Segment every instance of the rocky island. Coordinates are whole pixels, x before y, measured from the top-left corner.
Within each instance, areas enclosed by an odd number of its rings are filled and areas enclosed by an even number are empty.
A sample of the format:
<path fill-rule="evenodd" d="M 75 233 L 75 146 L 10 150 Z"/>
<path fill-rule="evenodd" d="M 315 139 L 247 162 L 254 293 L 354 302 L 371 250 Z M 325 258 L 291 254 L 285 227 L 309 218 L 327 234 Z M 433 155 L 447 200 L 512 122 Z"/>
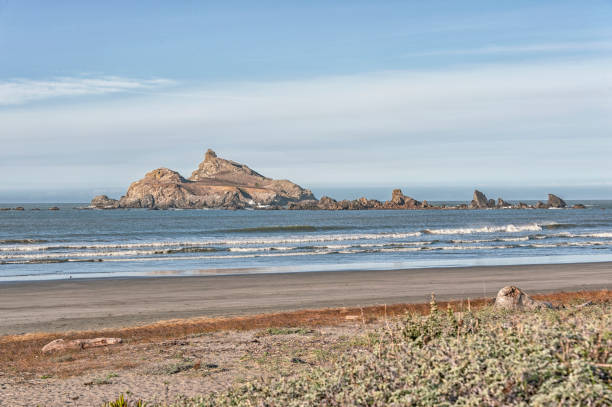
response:
<path fill-rule="evenodd" d="M 384 202 L 363 197 L 355 200 L 338 200 L 325 196 L 317 200 L 311 191 L 287 180 L 276 180 L 263 176 L 245 165 L 227 159 L 219 158 L 213 150 L 208 149 L 203 160 L 188 179 L 177 172 L 166 168 L 158 168 L 147 173 L 144 178 L 131 184 L 125 196 L 117 200 L 104 195 L 97 196 L 90 202 L 90 208 L 101 209 L 136 208 L 161 209 L 202 209 L 209 208 L 234 209 L 340 210 L 413 209 L 533 209 L 564 208 L 568 205 L 556 195 L 550 194 L 546 203 L 540 201 L 535 206 L 520 202 L 513 205 L 499 197 L 496 201 L 488 198 L 481 192 L 475 189 L 471 203 L 455 205 L 432 205 L 425 201 L 419 201 L 403 194 L 400 189 L 393 190 L 390 200 Z M 572 208 L 585 208 L 580 203 Z"/>

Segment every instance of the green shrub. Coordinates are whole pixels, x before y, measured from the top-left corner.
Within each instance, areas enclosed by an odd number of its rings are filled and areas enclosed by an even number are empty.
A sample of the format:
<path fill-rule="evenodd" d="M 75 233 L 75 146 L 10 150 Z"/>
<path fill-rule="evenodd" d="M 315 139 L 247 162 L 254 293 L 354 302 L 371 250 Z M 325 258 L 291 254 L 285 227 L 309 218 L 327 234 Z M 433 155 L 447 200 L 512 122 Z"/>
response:
<path fill-rule="evenodd" d="M 102 407 L 146 407 L 146 403 L 145 403 L 141 400 L 136 401 L 132 402 L 126 399 L 122 393 L 120 397 L 115 400 L 104 404 Z"/>
<path fill-rule="evenodd" d="M 348 349 L 336 358 L 331 367 L 310 369 L 291 377 L 278 377 L 253 381 L 223 392 L 183 401 L 176 405 L 183 407 L 210 406 L 435 406 L 560 406 L 608 406 L 612 404 L 612 334 L 612 306 L 605 304 L 581 310 L 565 310 L 512 314 L 488 309 L 459 316 L 452 313 L 433 312 L 429 317 L 409 315 L 376 333 L 377 340 L 368 340 L 365 347 Z"/>

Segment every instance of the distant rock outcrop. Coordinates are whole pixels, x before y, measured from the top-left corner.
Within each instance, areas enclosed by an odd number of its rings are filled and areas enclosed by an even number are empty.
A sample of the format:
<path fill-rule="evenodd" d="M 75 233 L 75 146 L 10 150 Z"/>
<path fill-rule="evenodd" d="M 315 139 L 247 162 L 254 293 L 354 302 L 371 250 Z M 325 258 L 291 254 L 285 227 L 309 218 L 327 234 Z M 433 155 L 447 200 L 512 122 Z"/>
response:
<path fill-rule="evenodd" d="M 565 208 L 567 205 L 565 201 L 557 196 L 553 194 L 548 194 L 548 207 L 557 208 Z"/>
<path fill-rule="evenodd" d="M 401 189 L 393 189 L 390 200 L 384 202 L 364 197 L 358 199 L 338 201 L 325 195 L 318 201 L 311 191 L 287 180 L 276 180 L 266 177 L 243 164 L 218 157 L 215 152 L 210 149 L 206 151 L 204 159 L 187 180 L 177 172 L 166 168 L 159 168 L 149 172 L 142 179 L 131 184 L 126 194 L 117 201 L 105 195 L 96 196 L 91 202 L 89 209 L 143 208 L 154 209 L 200 209 L 209 208 L 242 209 L 248 208 L 257 209 L 330 210 L 429 210 L 503 209 L 565 208 L 567 204 L 559 197 L 549 193 L 548 204 L 538 202 L 535 206 L 520 202 L 515 206 L 502 199 L 488 199 L 482 191 L 475 190 L 470 204 L 461 203 L 452 205 L 432 204 L 425 200 L 421 202 L 404 194 Z M 584 205 L 576 204 L 572 208 L 583 209 Z M 21 206 L 13 210 L 24 210 Z M 0 208 L 0 210 L 9 210 L 12 208 Z"/>
<path fill-rule="evenodd" d="M 496 206 L 498 208 L 508 208 L 512 207 L 512 205 L 506 201 L 501 198 L 498 198 Z"/>
<path fill-rule="evenodd" d="M 148 172 L 144 178 L 131 184 L 126 194 L 118 201 L 116 208 L 146 208 L 157 209 L 180 208 L 185 209 L 208 208 L 219 208 L 236 209 L 274 205 L 282 206 L 292 202 L 297 202 L 316 199 L 311 191 L 303 188 L 287 180 L 276 180 L 268 178 L 239 163 L 217 157 L 214 151 L 208 149 L 204 160 L 187 180 L 177 172 L 166 168 L 161 168 Z M 92 207 L 115 208 L 115 201 L 104 196 L 97 196 L 91 203 Z"/>
<path fill-rule="evenodd" d="M 473 199 L 470 205 L 473 208 L 480 208 L 480 209 L 489 207 L 489 201 L 486 196 L 485 194 L 478 190 L 475 190 L 473 195 Z"/>
<path fill-rule="evenodd" d="M 113 209 L 118 208 L 119 204 L 119 201 L 115 199 L 112 199 L 105 195 L 100 195 L 93 198 L 90 204 L 91 207 L 99 209 Z"/>

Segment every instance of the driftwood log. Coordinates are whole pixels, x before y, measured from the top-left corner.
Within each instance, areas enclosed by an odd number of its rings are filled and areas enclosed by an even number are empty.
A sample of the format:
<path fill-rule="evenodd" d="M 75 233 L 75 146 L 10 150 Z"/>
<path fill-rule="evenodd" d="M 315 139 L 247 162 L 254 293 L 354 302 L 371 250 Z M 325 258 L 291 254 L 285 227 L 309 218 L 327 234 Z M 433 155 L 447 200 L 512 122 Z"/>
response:
<path fill-rule="evenodd" d="M 84 349 L 94 347 L 98 347 L 111 345 L 118 344 L 122 342 L 122 338 L 95 338 L 91 339 L 76 339 L 67 341 L 63 339 L 58 339 L 51 342 L 45 345 L 42 349 L 42 353 L 48 353 L 56 351 L 70 350 L 77 349 Z"/>

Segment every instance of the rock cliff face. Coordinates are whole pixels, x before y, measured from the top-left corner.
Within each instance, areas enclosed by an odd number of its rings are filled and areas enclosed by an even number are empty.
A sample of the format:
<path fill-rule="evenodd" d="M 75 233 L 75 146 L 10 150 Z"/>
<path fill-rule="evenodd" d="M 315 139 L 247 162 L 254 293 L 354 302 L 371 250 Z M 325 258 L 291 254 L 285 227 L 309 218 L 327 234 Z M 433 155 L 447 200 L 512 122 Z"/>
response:
<path fill-rule="evenodd" d="M 166 168 L 160 168 L 147 173 L 144 178 L 131 184 L 125 196 L 120 199 L 116 207 L 123 208 L 150 208 L 157 209 L 180 208 L 188 209 L 203 208 L 220 208 L 237 209 L 270 205 L 284 206 L 289 203 L 316 199 L 311 191 L 303 188 L 287 180 L 273 180 L 254 171 L 245 165 L 217 157 L 214 151 L 208 149 L 204 160 L 187 180 L 177 172 Z M 111 208 L 114 204 L 108 197 L 100 196 L 92 201 L 91 206 L 99 208 Z"/>

